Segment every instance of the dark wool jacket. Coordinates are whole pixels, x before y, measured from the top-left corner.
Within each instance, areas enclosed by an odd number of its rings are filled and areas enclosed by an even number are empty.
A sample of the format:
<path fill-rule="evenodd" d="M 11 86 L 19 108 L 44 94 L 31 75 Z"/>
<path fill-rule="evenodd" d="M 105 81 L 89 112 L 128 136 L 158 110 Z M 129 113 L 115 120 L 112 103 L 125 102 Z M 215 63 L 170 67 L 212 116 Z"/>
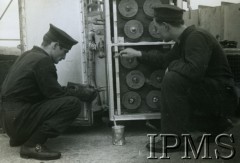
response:
<path fill-rule="evenodd" d="M 44 50 L 36 46 L 35 45 L 32 49 L 22 54 L 16 61 L 11 68 L 2 86 L 2 92 L 1 90 L 3 100 L 10 100 L 26 102 L 31 103 L 35 103 L 43 100 L 57 98 L 66 95 L 66 92 L 62 88 L 58 82 L 57 77 L 56 68 L 52 59 Z"/>
<path fill-rule="evenodd" d="M 206 31 L 195 27 L 196 26 L 191 26 L 186 28 L 179 38 L 179 43 L 175 43 L 174 47 L 172 49 L 170 53 L 164 54 L 156 52 L 157 53 L 151 53 L 143 52 L 140 61 L 145 63 L 149 63 L 157 65 L 161 65 L 163 69 L 164 68 L 168 67 L 168 70 L 176 72 L 194 82 L 200 82 L 209 78 L 219 80 L 227 84 L 233 85 L 233 77 L 226 57 L 220 45 L 214 37 Z"/>

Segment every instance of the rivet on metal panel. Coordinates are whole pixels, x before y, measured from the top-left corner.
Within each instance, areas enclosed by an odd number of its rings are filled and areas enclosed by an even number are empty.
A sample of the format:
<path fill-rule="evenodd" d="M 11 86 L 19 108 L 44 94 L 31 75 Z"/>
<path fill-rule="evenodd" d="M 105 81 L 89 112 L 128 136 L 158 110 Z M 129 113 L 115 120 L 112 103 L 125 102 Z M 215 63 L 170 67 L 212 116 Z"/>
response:
<path fill-rule="evenodd" d="M 126 82 L 129 87 L 133 89 L 138 89 L 142 87 L 145 83 L 145 78 L 142 72 L 137 70 L 132 70 L 134 71 L 130 71 L 127 75 L 126 78 Z"/>
<path fill-rule="evenodd" d="M 137 67 L 138 66 L 138 62 L 136 58 L 132 58 L 120 57 L 120 61 L 123 67 L 124 67 L 128 69 L 132 69 Z"/>
<path fill-rule="evenodd" d="M 141 22 L 137 20 L 131 20 L 127 22 L 124 27 L 124 32 L 128 38 L 129 37 L 131 39 L 137 39 L 141 37 L 144 31 L 144 30 L 143 26 Z"/>
<path fill-rule="evenodd" d="M 157 70 L 153 72 L 150 77 L 150 84 L 155 87 L 157 88 L 161 88 L 162 79 L 163 79 L 165 72 L 165 70 Z"/>
<path fill-rule="evenodd" d="M 153 90 L 149 92 L 146 97 L 146 102 L 149 107 L 153 109 L 160 109 L 160 96 L 161 92 L 157 90 Z"/>
<path fill-rule="evenodd" d="M 137 14 L 138 10 L 138 5 L 136 1 L 134 0 L 121 0 L 118 6 L 118 9 L 121 15 L 126 18 L 131 18 L 135 16 Z"/>
<path fill-rule="evenodd" d="M 127 109 L 129 109 L 133 110 L 138 108 L 141 104 L 141 96 L 136 92 L 131 91 L 126 93 L 125 93 L 122 98 L 122 102 L 123 106 Z"/>
<path fill-rule="evenodd" d="M 153 7 L 154 6 L 157 4 L 160 4 L 162 2 L 158 0 L 146 0 L 143 5 L 143 10 L 146 15 L 150 17 L 153 17 L 154 16 L 154 12 Z"/>
<path fill-rule="evenodd" d="M 155 26 L 153 20 L 149 25 L 149 32 L 152 37 L 159 39 L 161 38 L 161 35 L 157 27 Z"/>

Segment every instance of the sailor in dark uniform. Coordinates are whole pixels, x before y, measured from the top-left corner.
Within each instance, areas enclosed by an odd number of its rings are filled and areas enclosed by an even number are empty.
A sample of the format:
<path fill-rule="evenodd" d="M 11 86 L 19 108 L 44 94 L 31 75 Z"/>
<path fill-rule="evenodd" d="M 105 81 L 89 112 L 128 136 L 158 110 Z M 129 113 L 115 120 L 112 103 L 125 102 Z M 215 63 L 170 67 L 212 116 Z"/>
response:
<path fill-rule="evenodd" d="M 73 121 L 79 114 L 81 110 L 81 101 L 92 101 L 96 96 L 96 91 L 94 88 L 77 86 L 73 89 L 70 89 L 60 86 L 57 80 L 57 76 L 55 64 L 64 59 L 69 50 L 78 42 L 62 30 L 51 24 L 48 32 L 44 35 L 41 47 L 35 46 L 30 50 L 22 54 L 13 65 L 3 83 L 1 93 L 1 103 L 2 107 L 1 112 L 2 125 L 10 138 L 10 146 L 21 146 L 20 153 L 21 157 L 26 157 L 44 160 L 59 159 L 62 153 L 58 152 L 54 152 L 48 149 L 43 144 L 48 140 L 46 139 L 56 137 L 62 133 Z"/>
<path fill-rule="evenodd" d="M 182 134 L 192 134 L 193 138 L 201 133 L 210 133 L 216 135 L 226 130 L 231 127 L 231 123 L 227 119 L 234 114 L 238 102 L 234 87 L 234 80 L 226 57 L 224 54 L 223 50 L 215 38 L 208 32 L 202 29 L 197 28 L 194 26 L 185 27 L 183 19 L 183 14 L 184 10 L 175 6 L 169 5 L 156 5 L 154 8 L 155 18 L 154 16 L 155 27 L 161 35 L 163 40 L 168 41 L 176 41 L 172 49 L 169 53 L 165 54 L 156 51 L 152 53 L 148 53 L 144 51 L 140 51 L 130 48 L 125 49 L 120 52 L 121 57 L 137 57 L 140 62 L 147 64 L 156 65 L 166 69 L 166 72 L 162 82 L 161 95 L 161 133 L 181 135 Z M 156 146 L 156 148 L 161 148 L 161 146 Z"/>

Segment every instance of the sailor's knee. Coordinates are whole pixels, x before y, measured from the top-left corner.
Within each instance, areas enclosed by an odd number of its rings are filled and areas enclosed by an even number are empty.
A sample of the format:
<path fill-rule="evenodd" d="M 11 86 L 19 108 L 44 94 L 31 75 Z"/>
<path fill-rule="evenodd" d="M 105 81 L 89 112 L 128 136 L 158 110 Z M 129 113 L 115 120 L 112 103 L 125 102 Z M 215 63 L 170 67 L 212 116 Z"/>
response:
<path fill-rule="evenodd" d="M 181 81 L 181 76 L 180 76 L 175 72 L 169 72 L 165 74 L 162 84 L 163 87 L 168 88 L 172 88 L 172 87 L 177 85 L 179 82 L 180 79 Z"/>
<path fill-rule="evenodd" d="M 77 113 L 75 114 L 79 114 L 81 110 L 82 106 L 82 102 L 76 97 L 72 96 L 66 96 L 64 99 L 66 100 L 66 104 L 69 106 L 69 110 L 71 110 L 75 112 Z"/>
<path fill-rule="evenodd" d="M 174 92 L 185 91 L 191 86 L 191 82 L 186 78 L 179 74 L 175 72 L 171 72 L 171 71 L 167 73 L 166 73 L 163 80 L 162 85 L 162 90 L 166 92 Z"/>

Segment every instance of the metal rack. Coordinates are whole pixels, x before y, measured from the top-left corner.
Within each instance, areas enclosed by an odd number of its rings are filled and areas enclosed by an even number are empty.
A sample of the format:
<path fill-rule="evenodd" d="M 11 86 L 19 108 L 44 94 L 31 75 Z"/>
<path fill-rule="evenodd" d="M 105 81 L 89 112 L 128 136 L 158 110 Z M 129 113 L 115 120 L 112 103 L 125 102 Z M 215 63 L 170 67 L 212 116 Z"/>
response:
<path fill-rule="evenodd" d="M 147 113 L 140 113 L 122 114 L 121 97 L 120 85 L 121 85 L 119 77 L 119 59 L 118 57 L 114 57 L 118 52 L 119 54 L 119 49 L 122 47 L 128 47 L 135 46 L 133 47 L 141 46 L 164 45 L 171 45 L 174 43 L 172 42 L 149 42 L 145 41 L 137 42 L 129 42 L 119 41 L 118 28 L 118 20 L 117 13 L 118 15 L 117 6 L 117 0 L 112 0 L 112 6 L 111 6 L 110 7 L 110 2 L 109 0 L 105 0 L 104 4 L 105 10 L 104 8 L 105 14 L 105 40 L 107 60 L 107 70 L 108 92 L 108 98 L 109 110 L 110 120 L 113 120 L 113 117 L 115 117 L 115 120 L 139 120 L 156 119 L 160 119 L 161 117 L 161 113 L 159 112 Z M 112 12 L 110 14 L 110 8 L 112 7 Z M 113 32 L 113 36 L 112 37 L 111 32 Z"/>

